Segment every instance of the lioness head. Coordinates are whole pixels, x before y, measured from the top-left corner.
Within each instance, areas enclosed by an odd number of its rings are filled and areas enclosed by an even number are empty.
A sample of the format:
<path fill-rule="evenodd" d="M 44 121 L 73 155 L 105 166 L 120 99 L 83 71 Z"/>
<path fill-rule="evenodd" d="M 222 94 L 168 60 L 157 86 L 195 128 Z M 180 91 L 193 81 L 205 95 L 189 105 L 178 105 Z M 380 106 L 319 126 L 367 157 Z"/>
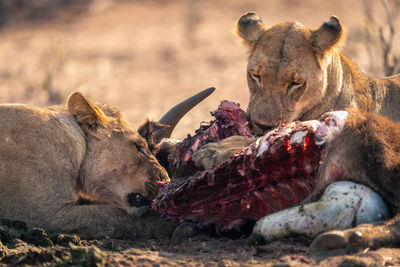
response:
<path fill-rule="evenodd" d="M 158 189 L 157 180 L 169 180 L 167 172 L 159 164 L 149 148 L 145 139 L 125 121 L 118 110 L 107 105 L 94 104 L 79 93 L 73 93 L 68 100 L 68 108 L 86 134 L 87 148 L 85 159 L 81 168 L 81 186 L 80 193 L 90 200 L 111 203 L 124 207 L 129 212 L 134 213 L 142 206 L 149 206 L 152 198 L 157 194 Z"/>
<path fill-rule="evenodd" d="M 270 28 L 266 27 L 255 13 L 251 12 L 240 17 L 237 26 L 237 32 L 249 49 L 250 53 L 247 70 L 247 77 L 250 94 L 250 101 L 247 110 L 255 132 L 261 133 L 279 124 L 301 119 L 304 114 L 314 107 L 318 106 L 323 100 L 327 86 L 327 71 L 330 65 L 335 49 L 344 37 L 344 31 L 342 25 L 336 17 L 332 17 L 319 28 L 315 30 L 308 28 L 297 22 L 293 22 L 278 24 Z"/>

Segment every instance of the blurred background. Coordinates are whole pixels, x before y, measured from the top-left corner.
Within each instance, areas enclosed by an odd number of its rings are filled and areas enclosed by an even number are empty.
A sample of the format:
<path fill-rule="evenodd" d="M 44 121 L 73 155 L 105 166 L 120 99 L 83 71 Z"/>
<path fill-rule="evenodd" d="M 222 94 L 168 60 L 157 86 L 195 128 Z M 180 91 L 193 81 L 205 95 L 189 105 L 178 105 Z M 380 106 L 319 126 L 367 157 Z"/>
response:
<path fill-rule="evenodd" d="M 332 15 L 337 15 L 348 30 L 347 39 L 342 51 L 367 72 L 380 77 L 399 72 L 400 0 L 257 0 L 87 0 L 0 0 L 0 102 L 16 102 L 44 106 L 64 103 L 71 92 L 80 91 L 95 102 L 107 103 L 119 108 L 135 129 L 147 118 L 158 120 L 169 108 L 192 94 L 214 85 L 218 90 L 210 97 L 187 115 L 174 132 L 173 137 L 182 138 L 199 127 L 200 123 L 211 119 L 209 112 L 217 108 L 220 101 L 224 99 L 234 100 L 246 108 L 249 96 L 246 79 L 247 52 L 234 32 L 236 20 L 246 11 L 256 11 L 266 26 L 285 21 L 297 21 L 316 29 Z"/>

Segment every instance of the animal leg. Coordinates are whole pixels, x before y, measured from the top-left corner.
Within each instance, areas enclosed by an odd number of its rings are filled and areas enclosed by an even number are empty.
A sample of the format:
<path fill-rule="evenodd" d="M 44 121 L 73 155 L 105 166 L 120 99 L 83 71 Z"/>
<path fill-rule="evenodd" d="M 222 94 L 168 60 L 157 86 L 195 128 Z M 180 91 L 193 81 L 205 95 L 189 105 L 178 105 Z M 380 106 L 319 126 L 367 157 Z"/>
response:
<path fill-rule="evenodd" d="M 170 236 L 174 228 L 173 224 L 161 219 L 159 214 L 152 210 L 139 217 L 130 216 L 126 211 L 113 206 L 105 205 L 72 205 L 64 207 L 52 218 L 48 228 L 52 230 L 59 231 L 65 233 L 74 233 L 84 238 L 103 238 L 106 236 L 113 238 L 138 239 L 143 238 L 165 238 Z"/>
<path fill-rule="evenodd" d="M 209 169 L 215 166 L 221 162 L 231 157 L 235 152 L 239 152 L 252 143 L 256 141 L 256 138 L 250 138 L 243 136 L 231 136 L 221 141 L 213 143 L 209 143 L 201 147 L 198 151 L 193 154 L 192 159 L 197 167 L 205 169 Z"/>
<path fill-rule="evenodd" d="M 368 223 L 388 218 L 389 211 L 383 199 L 376 193 L 367 187 L 351 182 L 343 181 L 334 183 L 328 186 L 320 200 L 312 203 L 297 206 L 271 214 L 259 220 L 256 224 L 253 230 L 253 237 L 258 241 L 263 240 L 270 241 L 294 234 L 300 234 L 314 239 L 319 233 L 335 229 L 345 229 L 361 223 Z"/>
<path fill-rule="evenodd" d="M 351 229 L 330 231 L 321 234 L 311 244 L 310 248 L 317 251 L 338 249 L 359 250 L 367 247 L 376 248 L 386 246 L 391 246 L 394 244 L 400 244 L 400 215 L 398 215 L 384 223 L 367 224 L 363 224 Z"/>

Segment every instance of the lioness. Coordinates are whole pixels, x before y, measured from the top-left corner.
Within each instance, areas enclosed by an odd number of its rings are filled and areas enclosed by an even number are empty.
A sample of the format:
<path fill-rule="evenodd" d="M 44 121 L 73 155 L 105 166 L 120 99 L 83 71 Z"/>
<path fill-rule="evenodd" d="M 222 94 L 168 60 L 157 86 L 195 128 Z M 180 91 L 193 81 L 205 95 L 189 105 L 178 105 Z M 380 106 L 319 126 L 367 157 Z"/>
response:
<path fill-rule="evenodd" d="M 97 105 L 89 101 L 81 93 L 73 93 L 68 100 L 68 105 L 40 108 L 17 104 L 0 104 L 0 216 L 25 221 L 31 226 L 38 226 L 49 230 L 76 233 L 85 238 L 100 238 L 106 236 L 113 238 L 128 238 L 164 236 L 170 234 L 173 228 L 169 223 L 161 221 L 155 212 L 149 212 L 141 216 L 150 206 L 150 201 L 158 191 L 157 181 L 169 179 L 167 172 L 158 162 L 150 150 L 146 141 L 154 139 L 150 136 L 155 128 L 161 128 L 165 126 L 148 121 L 139 130 L 143 137 L 126 122 L 118 110 L 107 105 Z"/>
<path fill-rule="evenodd" d="M 361 70 L 348 58 L 341 53 L 338 49 L 344 37 L 344 29 L 338 18 L 333 16 L 319 28 L 315 30 L 296 22 L 283 23 L 267 28 L 253 11 L 243 15 L 237 22 L 237 32 L 249 49 L 249 58 L 247 68 L 247 79 L 250 92 L 250 99 L 247 111 L 255 133 L 261 134 L 281 124 L 297 120 L 307 120 L 316 119 L 329 110 L 341 110 L 349 108 L 354 111 L 368 112 L 373 111 L 394 121 L 400 121 L 400 75 L 379 79 L 368 75 Z M 368 162 L 360 160 L 359 164 L 350 164 L 365 154 L 355 154 L 361 151 L 360 139 L 349 138 L 348 134 L 344 134 L 346 140 L 339 138 L 342 143 L 334 142 L 339 149 L 328 149 L 328 158 L 321 169 L 319 176 L 321 181 L 317 184 L 315 196 L 321 193 L 332 179 L 330 170 L 337 165 L 338 161 L 347 163 L 348 170 L 357 173 L 351 177 L 344 175 L 340 178 L 363 183 L 371 186 L 385 198 L 389 196 L 384 188 L 372 186 L 376 177 L 388 180 L 378 181 L 395 191 L 397 187 L 398 169 L 386 167 L 386 161 L 377 161 L 381 165 L 377 168 Z M 329 232 L 320 236 L 313 244 L 314 248 L 334 248 L 352 246 L 398 242 L 399 216 L 380 227 L 369 227 L 363 232 L 352 229 L 345 231 Z M 252 140 L 242 137 L 242 147 L 236 136 L 233 147 L 231 138 L 215 144 L 203 146 L 193 157 L 196 165 L 210 167 L 230 156 L 229 149 L 239 150 Z M 391 125 L 391 134 L 398 125 L 385 121 L 379 125 L 386 126 L 380 130 L 370 129 L 382 143 L 394 144 L 381 137 L 388 128 L 387 125 Z M 392 148 L 383 151 L 379 146 L 369 149 L 378 160 L 389 156 L 394 159 L 392 151 L 397 149 L 395 144 Z M 376 169 L 389 172 L 375 177 L 356 176 L 360 170 L 375 174 Z M 376 121 L 385 120 L 378 116 L 371 116 Z M 386 139 L 396 138 L 393 135 Z M 385 199 L 391 203 L 393 199 Z M 358 168 L 364 164 L 362 169 Z"/>
<path fill-rule="evenodd" d="M 400 120 L 400 110 L 398 106 L 400 99 L 400 76 L 398 75 L 382 79 L 371 77 L 358 68 L 356 64 L 348 58 L 338 49 L 344 37 L 344 29 L 338 18 L 333 16 L 318 29 L 311 29 L 297 22 L 290 22 L 278 24 L 269 28 L 264 25 L 259 17 L 253 11 L 242 15 L 237 24 L 237 32 L 249 49 L 249 58 L 247 68 L 247 77 L 250 94 L 250 99 L 247 110 L 255 132 L 261 133 L 280 124 L 297 120 L 307 120 L 316 119 L 329 110 L 340 110 L 350 107 L 365 111 L 375 111 L 396 121 Z"/>
<path fill-rule="evenodd" d="M 368 75 L 358 68 L 356 64 L 338 50 L 344 36 L 344 29 L 338 18 L 333 16 L 318 29 L 310 29 L 297 22 L 282 23 L 269 28 L 262 24 L 261 19 L 252 11 L 240 17 L 237 26 L 237 32 L 249 49 L 250 54 L 247 69 L 247 76 L 250 98 L 247 111 L 254 131 L 260 134 L 280 124 L 296 120 L 308 120 L 317 118 L 327 111 L 349 108 L 363 112 L 373 111 L 394 121 L 400 121 L 400 75 L 379 79 Z M 398 187 L 398 176 L 397 165 L 381 160 L 395 157 L 390 152 L 397 149 L 397 141 L 390 142 L 391 138 L 398 138 L 394 133 L 386 140 L 386 131 L 395 132 L 396 125 L 379 116 L 370 115 L 369 119 L 383 129 L 373 128 L 356 132 L 366 134 L 370 131 L 371 135 L 376 134 L 379 146 L 374 144 L 368 153 L 372 153 L 377 161 L 378 169 L 370 162 L 363 162 L 363 157 L 358 164 L 351 164 L 365 154 L 357 154 L 363 146 L 356 142 L 354 136 L 345 133 L 331 146 L 319 174 L 319 181 L 314 194 L 321 193 L 333 178 L 331 170 L 344 162 L 348 164 L 346 170 L 354 176 L 344 175 L 339 179 L 348 179 L 371 186 L 381 194 L 389 203 L 393 204 L 393 196 L 389 197 L 385 186 L 395 191 Z M 363 230 L 353 230 L 330 232 L 323 234 L 315 240 L 312 247 L 321 249 L 372 245 L 376 246 L 398 242 L 399 215 L 382 226 L 368 227 Z M 375 174 L 376 170 L 385 171 L 378 175 L 362 176 L 360 170 Z M 382 144 L 393 144 L 385 150 L 381 148 Z M 384 186 L 374 187 L 375 179 L 381 179 L 377 183 Z M 399 213 L 395 208 L 393 213 Z"/>
<path fill-rule="evenodd" d="M 392 76 L 384 79 L 380 79 L 369 76 L 360 69 L 338 49 L 344 37 L 344 29 L 338 18 L 333 16 L 319 28 L 315 30 L 308 28 L 297 22 L 286 22 L 267 28 L 255 12 L 248 12 L 240 17 L 237 24 L 237 32 L 249 50 L 249 58 L 247 66 L 247 78 L 250 96 L 247 112 L 252 125 L 252 130 L 257 134 L 261 134 L 282 124 L 297 120 L 308 120 L 317 119 L 323 114 L 331 110 L 341 110 L 349 108 L 366 112 L 374 111 L 395 121 L 400 121 L 400 109 L 397 105 L 400 101 L 400 75 Z M 231 151 L 237 150 L 248 145 L 249 141 L 245 138 L 235 138 L 233 147 L 231 138 L 220 143 L 206 146 L 196 154 L 196 165 L 201 166 L 205 165 L 209 167 L 228 157 Z M 215 154 L 210 160 L 209 153 Z"/>

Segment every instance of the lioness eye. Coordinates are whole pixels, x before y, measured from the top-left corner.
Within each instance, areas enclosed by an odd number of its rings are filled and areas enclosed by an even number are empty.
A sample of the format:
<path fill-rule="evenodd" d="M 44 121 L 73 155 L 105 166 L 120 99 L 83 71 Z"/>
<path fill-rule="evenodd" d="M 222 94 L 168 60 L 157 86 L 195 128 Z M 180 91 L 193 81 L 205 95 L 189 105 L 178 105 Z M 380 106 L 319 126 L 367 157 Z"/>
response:
<path fill-rule="evenodd" d="M 261 83 L 261 79 L 260 75 L 252 73 L 251 75 L 253 79 L 259 83 Z"/>
<path fill-rule="evenodd" d="M 291 82 L 288 86 L 287 91 L 288 89 L 288 92 L 296 88 L 302 87 L 301 86 L 305 83 L 301 81 L 295 81 Z"/>
<path fill-rule="evenodd" d="M 135 143 L 135 146 L 138 152 L 142 154 L 144 154 L 143 148 L 139 145 Z"/>

